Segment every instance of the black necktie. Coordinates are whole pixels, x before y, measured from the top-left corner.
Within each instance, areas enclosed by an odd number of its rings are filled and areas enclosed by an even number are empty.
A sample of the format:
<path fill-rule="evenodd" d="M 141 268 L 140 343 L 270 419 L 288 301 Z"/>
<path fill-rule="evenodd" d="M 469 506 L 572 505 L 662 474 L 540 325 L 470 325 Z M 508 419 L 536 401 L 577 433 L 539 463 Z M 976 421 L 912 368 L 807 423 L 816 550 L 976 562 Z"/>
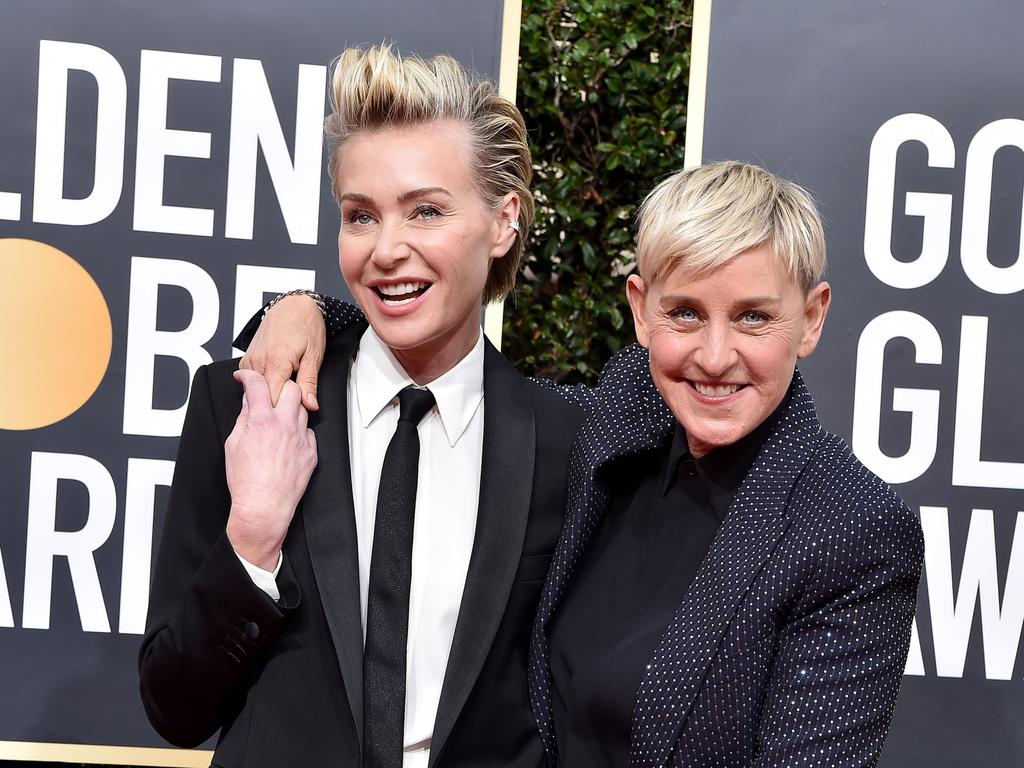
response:
<path fill-rule="evenodd" d="M 408 386 L 399 393 L 399 420 L 385 455 L 379 485 L 369 582 L 364 655 L 364 768 L 402 768 L 403 758 L 407 633 L 412 549 L 419 452 L 418 423 L 435 403 L 434 395 L 427 390 Z"/>

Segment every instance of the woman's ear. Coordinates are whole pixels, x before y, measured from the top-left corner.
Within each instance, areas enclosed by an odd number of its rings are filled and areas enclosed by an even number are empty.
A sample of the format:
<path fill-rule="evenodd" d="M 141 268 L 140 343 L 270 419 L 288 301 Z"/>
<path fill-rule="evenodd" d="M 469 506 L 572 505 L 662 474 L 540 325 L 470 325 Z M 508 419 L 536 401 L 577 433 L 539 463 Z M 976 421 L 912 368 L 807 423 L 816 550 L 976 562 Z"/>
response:
<path fill-rule="evenodd" d="M 491 258 L 502 258 L 511 250 L 516 238 L 520 236 L 520 225 L 519 221 L 520 207 L 520 200 L 517 192 L 508 192 L 492 210 L 495 218 L 494 243 L 491 252 Z"/>
<path fill-rule="evenodd" d="M 821 335 L 831 300 L 831 292 L 830 285 L 823 281 L 812 288 L 808 293 L 805 303 L 803 318 L 803 328 L 798 353 L 798 358 L 802 359 L 807 357 L 814 351 Z"/>
<path fill-rule="evenodd" d="M 626 293 L 633 317 L 637 340 L 645 348 L 649 346 L 649 332 L 646 320 L 647 287 L 643 279 L 637 274 L 628 276 L 626 287 Z"/>

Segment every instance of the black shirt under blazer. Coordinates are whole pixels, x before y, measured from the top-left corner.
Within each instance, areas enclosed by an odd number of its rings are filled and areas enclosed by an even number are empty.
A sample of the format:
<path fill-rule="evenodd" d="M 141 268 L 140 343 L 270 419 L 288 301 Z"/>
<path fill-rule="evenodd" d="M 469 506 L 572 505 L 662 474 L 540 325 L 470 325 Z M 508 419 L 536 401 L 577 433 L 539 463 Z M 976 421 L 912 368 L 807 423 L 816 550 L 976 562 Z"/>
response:
<path fill-rule="evenodd" d="M 231 377 L 237 361 L 214 362 L 196 374 L 184 427 L 152 588 L 147 630 L 140 652 L 141 693 L 147 713 L 158 732 L 174 745 L 195 746 L 220 731 L 213 765 L 252 768 L 291 766 L 348 768 L 360 765 L 362 724 L 362 640 L 356 541 L 348 450 L 346 387 L 350 362 L 366 323 L 358 320 L 328 345 L 319 385 L 320 411 L 310 417 L 320 459 L 286 537 L 277 604 L 252 583 L 227 541 L 225 530 L 230 504 L 225 478 L 223 444 L 239 415 L 241 388 Z M 464 592 L 433 733 L 430 768 L 536 767 L 546 760 L 529 705 L 526 671 L 530 631 L 543 581 L 562 524 L 569 450 L 583 414 L 558 396 L 525 379 L 488 343 L 484 363 L 485 416 L 478 523 Z"/>
<path fill-rule="evenodd" d="M 637 695 L 631 737 L 631 767 L 868 766 L 876 764 L 890 721 L 905 665 L 923 555 L 920 522 L 895 493 L 854 457 L 844 441 L 821 428 L 799 372 L 795 372 L 788 403 L 737 493 L 707 555 L 648 664 Z M 589 410 L 571 457 L 568 515 L 542 595 L 531 648 L 530 695 L 550 760 L 556 760 L 548 651 L 548 626 L 571 582 L 574 568 L 610 501 L 601 470 L 614 458 L 662 446 L 671 439 L 674 419 L 651 380 L 646 350 L 634 345 L 619 352 L 605 367 L 598 389 L 562 390 Z"/>

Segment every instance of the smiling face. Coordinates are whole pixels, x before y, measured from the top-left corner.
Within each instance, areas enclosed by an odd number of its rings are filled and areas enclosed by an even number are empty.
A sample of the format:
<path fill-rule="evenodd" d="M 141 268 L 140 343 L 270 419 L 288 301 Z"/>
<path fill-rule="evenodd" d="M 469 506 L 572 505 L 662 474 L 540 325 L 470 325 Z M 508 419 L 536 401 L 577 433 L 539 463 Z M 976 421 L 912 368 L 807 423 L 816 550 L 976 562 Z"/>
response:
<path fill-rule="evenodd" d="M 446 372 L 471 350 L 479 337 L 483 290 L 492 260 L 505 256 L 517 235 L 508 223 L 518 217 L 519 201 L 511 192 L 496 209 L 487 207 L 473 183 L 469 163 L 471 148 L 468 130 L 461 122 L 446 121 L 360 133 L 345 141 L 335 171 L 336 195 L 340 205 L 341 220 L 338 241 L 340 267 L 350 290 L 374 329 L 414 380 L 424 384 Z"/>
<path fill-rule="evenodd" d="M 821 332 L 830 301 L 830 288 L 824 281 L 805 293 L 765 246 L 750 249 L 712 271 L 696 275 L 682 267 L 674 267 L 649 287 L 636 275 L 630 277 L 626 288 L 640 343 L 649 349 L 651 371 L 655 384 L 685 431 L 692 454 L 700 457 L 715 448 L 734 443 L 760 425 L 781 402 L 791 382 L 797 359 L 813 353 Z"/>

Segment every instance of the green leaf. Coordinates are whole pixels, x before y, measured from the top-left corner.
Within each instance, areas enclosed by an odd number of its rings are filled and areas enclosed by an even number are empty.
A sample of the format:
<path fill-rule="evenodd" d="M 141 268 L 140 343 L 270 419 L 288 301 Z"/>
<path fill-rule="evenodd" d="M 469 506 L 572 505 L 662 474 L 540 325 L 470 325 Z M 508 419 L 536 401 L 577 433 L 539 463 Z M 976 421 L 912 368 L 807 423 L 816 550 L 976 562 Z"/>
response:
<path fill-rule="evenodd" d="M 624 324 L 624 320 L 622 314 L 617 307 L 612 307 L 610 311 L 610 319 L 612 326 L 615 330 L 620 330 Z"/>

